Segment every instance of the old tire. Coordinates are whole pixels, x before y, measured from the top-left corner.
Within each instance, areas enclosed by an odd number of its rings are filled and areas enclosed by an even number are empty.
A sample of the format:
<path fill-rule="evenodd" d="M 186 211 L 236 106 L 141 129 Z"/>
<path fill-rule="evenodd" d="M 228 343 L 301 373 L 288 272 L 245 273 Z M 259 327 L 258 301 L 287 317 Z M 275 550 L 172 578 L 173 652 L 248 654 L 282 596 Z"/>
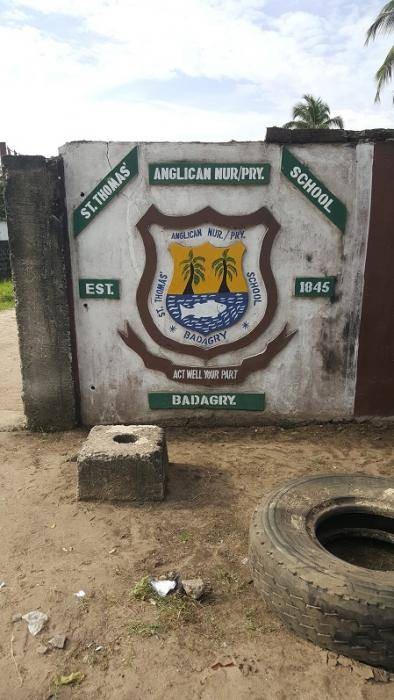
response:
<path fill-rule="evenodd" d="M 269 495 L 255 510 L 251 521 L 249 557 L 255 584 L 269 607 L 298 635 L 320 646 L 369 664 L 394 670 L 394 571 L 371 570 L 348 563 L 330 553 L 321 543 L 345 534 L 383 540 L 394 546 L 394 480 L 360 475 L 309 476 L 290 482 Z"/>

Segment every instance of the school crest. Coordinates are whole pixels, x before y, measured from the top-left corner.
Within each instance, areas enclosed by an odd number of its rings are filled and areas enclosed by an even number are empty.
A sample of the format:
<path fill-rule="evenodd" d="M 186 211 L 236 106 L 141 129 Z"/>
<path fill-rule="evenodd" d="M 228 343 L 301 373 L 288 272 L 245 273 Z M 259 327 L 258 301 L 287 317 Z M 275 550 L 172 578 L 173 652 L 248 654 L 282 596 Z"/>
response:
<path fill-rule="evenodd" d="M 242 260 L 246 246 L 241 242 L 221 246 L 206 242 L 196 246 L 189 246 L 176 243 L 170 244 L 168 249 L 172 259 L 173 269 L 172 278 L 165 295 L 166 307 L 171 318 L 174 322 L 185 328 L 207 336 L 217 331 L 226 329 L 237 324 L 244 315 L 248 307 L 249 293 L 242 265 Z M 203 228 L 198 230 L 203 236 Z M 236 235 L 245 235 L 243 231 Z"/>
<path fill-rule="evenodd" d="M 126 344 L 142 356 L 146 366 L 158 369 L 177 382 L 195 378 L 195 383 L 225 383 L 220 369 L 209 373 L 206 363 L 210 358 L 247 347 L 265 333 L 274 318 L 278 303 L 276 282 L 271 267 L 271 250 L 280 226 L 266 207 L 246 215 L 232 216 L 224 215 L 209 207 L 193 214 L 182 216 L 167 216 L 152 206 L 136 225 L 145 247 L 145 266 L 137 289 L 136 300 L 140 317 L 148 335 L 163 348 L 185 355 L 190 355 L 204 360 L 204 369 L 191 376 L 186 367 L 177 366 L 169 359 L 153 355 L 126 321 L 125 330 L 119 332 Z M 226 367 L 230 372 L 228 379 L 237 382 L 261 366 L 264 356 L 264 365 L 292 338 L 285 327 L 279 336 L 267 342 L 264 352 L 250 358 L 246 356 L 239 367 Z"/>

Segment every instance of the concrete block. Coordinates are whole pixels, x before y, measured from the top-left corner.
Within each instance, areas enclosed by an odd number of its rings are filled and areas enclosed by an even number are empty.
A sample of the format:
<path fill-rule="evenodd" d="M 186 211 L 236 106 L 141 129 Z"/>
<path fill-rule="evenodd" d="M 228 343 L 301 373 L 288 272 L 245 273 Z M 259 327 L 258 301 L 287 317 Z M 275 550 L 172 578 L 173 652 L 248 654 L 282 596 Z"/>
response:
<path fill-rule="evenodd" d="M 135 426 L 113 425 L 111 426 L 97 426 L 92 429 L 78 456 L 78 500 L 130 501 L 159 501 L 164 499 L 166 475 L 168 460 L 164 429 L 151 425 Z"/>

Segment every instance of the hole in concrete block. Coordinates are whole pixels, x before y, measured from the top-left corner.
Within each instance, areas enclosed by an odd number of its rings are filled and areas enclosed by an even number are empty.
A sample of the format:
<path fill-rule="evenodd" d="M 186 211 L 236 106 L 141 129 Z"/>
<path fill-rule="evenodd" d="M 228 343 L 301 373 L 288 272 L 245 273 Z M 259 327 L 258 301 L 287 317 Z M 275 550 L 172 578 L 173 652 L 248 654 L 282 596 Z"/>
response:
<path fill-rule="evenodd" d="M 113 440 L 118 443 L 133 443 L 137 442 L 137 437 L 131 434 L 118 434 L 113 437 Z"/>

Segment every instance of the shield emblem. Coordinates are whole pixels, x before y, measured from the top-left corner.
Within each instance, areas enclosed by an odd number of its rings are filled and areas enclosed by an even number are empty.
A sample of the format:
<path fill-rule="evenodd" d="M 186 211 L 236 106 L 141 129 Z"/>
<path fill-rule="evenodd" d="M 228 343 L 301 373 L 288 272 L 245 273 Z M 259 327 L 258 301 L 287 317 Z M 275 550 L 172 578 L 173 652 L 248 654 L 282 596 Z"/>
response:
<path fill-rule="evenodd" d="M 226 247 L 220 247 L 206 241 L 205 243 L 191 247 L 176 243 L 170 244 L 169 249 L 173 262 L 173 275 L 166 294 L 166 306 L 169 314 L 174 321 L 184 327 L 206 336 L 216 331 L 228 328 L 239 322 L 244 315 L 248 305 L 249 293 L 242 265 L 242 260 L 246 247 L 241 241 Z"/>
<path fill-rule="evenodd" d="M 246 347 L 262 335 L 272 322 L 278 303 L 277 288 L 270 261 L 272 246 L 280 227 L 270 212 L 264 207 L 247 215 L 224 215 L 209 207 L 195 213 L 182 216 L 167 216 L 152 205 L 137 225 L 145 250 L 145 264 L 137 290 L 136 299 L 140 317 L 147 333 L 159 345 L 174 352 L 206 359 Z M 128 327 L 128 339 L 132 337 L 132 330 Z"/>

